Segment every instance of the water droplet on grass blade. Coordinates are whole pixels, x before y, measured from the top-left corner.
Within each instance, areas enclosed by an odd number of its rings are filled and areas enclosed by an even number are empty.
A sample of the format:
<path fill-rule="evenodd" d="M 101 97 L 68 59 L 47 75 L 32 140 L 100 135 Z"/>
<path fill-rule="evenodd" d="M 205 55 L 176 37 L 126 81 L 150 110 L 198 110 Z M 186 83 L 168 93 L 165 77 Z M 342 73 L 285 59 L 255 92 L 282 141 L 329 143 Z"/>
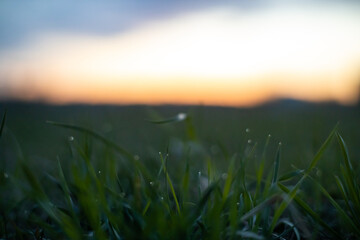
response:
<path fill-rule="evenodd" d="M 74 137 L 73 136 L 69 136 L 68 139 L 68 141 L 74 141 Z"/>
<path fill-rule="evenodd" d="M 101 171 L 99 169 L 98 173 L 101 174 Z"/>
<path fill-rule="evenodd" d="M 6 173 L 4 173 L 4 178 L 8 178 L 10 176 Z"/>
<path fill-rule="evenodd" d="M 248 133 L 250 132 L 250 129 L 248 128 L 247 127 L 245 131 L 247 132 L 245 133 Z"/>
<path fill-rule="evenodd" d="M 247 143 L 248 142 L 249 145 L 252 141 L 251 139 L 248 139 Z"/>
<path fill-rule="evenodd" d="M 149 183 L 152 187 L 154 184 L 154 182 L 150 181 Z"/>
<path fill-rule="evenodd" d="M 187 116 L 185 113 L 179 113 L 177 116 L 177 120 L 180 121 L 185 120 Z"/>
<path fill-rule="evenodd" d="M 199 177 L 201 177 L 201 171 L 199 171 L 198 174 Z"/>

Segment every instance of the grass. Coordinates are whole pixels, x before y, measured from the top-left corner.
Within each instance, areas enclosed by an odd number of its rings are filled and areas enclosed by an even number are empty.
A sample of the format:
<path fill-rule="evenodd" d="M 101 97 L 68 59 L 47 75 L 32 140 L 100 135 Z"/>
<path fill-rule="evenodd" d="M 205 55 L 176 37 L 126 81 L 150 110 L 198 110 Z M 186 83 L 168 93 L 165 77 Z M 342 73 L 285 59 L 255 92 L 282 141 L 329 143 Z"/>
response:
<path fill-rule="evenodd" d="M 222 155 L 221 161 L 213 154 L 211 149 L 199 139 L 192 121 L 193 115 L 180 113 L 174 117 L 163 120 L 146 120 L 157 125 L 181 127 L 187 137 L 180 141 L 182 154 L 180 158 L 176 158 L 176 148 L 168 145 L 164 154 L 160 152 L 157 156 L 140 157 L 94 130 L 72 124 L 53 122 L 46 122 L 53 127 L 80 134 L 75 138 L 70 138 L 67 144 L 69 154 L 59 156 L 55 164 L 44 172 L 35 165 L 28 156 L 20 154 L 11 172 L 3 165 L 0 179 L 1 205 L 0 236 L 6 239 L 320 239 L 360 239 L 360 188 L 357 169 L 353 166 L 346 144 L 336 125 L 305 167 L 293 166 L 289 172 L 280 171 L 282 164 L 290 165 L 292 160 L 284 159 L 283 149 L 284 145 L 272 141 L 270 134 L 262 145 L 248 141 L 236 152 L 230 153 L 219 143 L 218 148 Z M 334 184 L 325 184 L 319 174 L 323 162 L 328 161 L 326 153 L 330 152 L 338 152 L 336 161 L 341 170 L 326 179 L 332 179 Z M 0 135 L 2 142 L 15 141 L 11 136 L 5 111 L 1 122 Z M 13 151 L 22 151 L 19 146 Z M 268 148 L 277 144 L 277 149 Z"/>

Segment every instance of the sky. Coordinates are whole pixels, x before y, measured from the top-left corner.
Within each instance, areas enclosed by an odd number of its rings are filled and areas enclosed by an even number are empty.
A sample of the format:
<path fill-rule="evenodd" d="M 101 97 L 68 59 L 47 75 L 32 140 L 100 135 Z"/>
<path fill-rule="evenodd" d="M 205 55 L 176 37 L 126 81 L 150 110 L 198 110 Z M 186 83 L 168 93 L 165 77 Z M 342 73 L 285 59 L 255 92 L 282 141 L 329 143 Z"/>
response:
<path fill-rule="evenodd" d="M 147 104 L 195 104 L 241 106 L 251 106 L 278 98 L 291 98 L 309 101 L 336 101 L 343 104 L 356 103 L 360 88 L 360 1 L 317 0 L 259 1 L 254 0 L 224 1 L 201 0 L 165 1 L 160 0 L 134 1 L 16 1 L 2 0 L 0 4 L 0 99 L 11 99 L 31 101 L 44 101 L 57 104 L 76 103 Z"/>

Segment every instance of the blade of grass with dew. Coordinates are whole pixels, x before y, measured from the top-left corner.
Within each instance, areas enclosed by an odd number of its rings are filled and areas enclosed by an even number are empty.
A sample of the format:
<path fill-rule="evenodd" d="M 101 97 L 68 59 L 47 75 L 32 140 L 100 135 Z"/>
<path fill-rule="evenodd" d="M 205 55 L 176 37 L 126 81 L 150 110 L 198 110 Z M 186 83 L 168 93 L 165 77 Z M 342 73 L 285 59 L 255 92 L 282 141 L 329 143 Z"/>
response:
<path fill-rule="evenodd" d="M 196 211 L 194 211 L 194 215 L 197 216 L 201 213 L 206 204 L 209 200 L 211 195 L 218 187 L 218 181 L 214 181 L 208 188 L 207 187 L 201 198 L 197 204 Z M 197 218 L 196 216 L 195 219 Z"/>
<path fill-rule="evenodd" d="M 172 182 L 167 170 L 165 162 L 161 153 L 160 156 L 162 162 L 164 174 L 165 174 L 167 182 L 168 183 L 173 197 L 176 205 L 177 210 L 179 215 L 181 215 L 180 205 L 179 204 L 178 199 L 176 195 L 175 190 L 173 186 Z"/>
<path fill-rule="evenodd" d="M 338 125 L 339 124 L 337 124 L 329 135 L 316 154 L 313 159 L 310 163 L 308 168 L 305 171 L 303 176 L 302 177 L 293 188 L 288 194 L 287 192 L 287 197 L 286 201 L 283 201 L 275 212 L 274 215 L 269 231 L 269 234 L 272 233 L 275 228 L 277 224 L 277 222 L 280 217 L 292 200 L 296 195 L 299 188 L 305 178 L 309 175 L 312 170 L 316 165 L 322 156 L 325 151 L 329 146 L 334 136 L 335 136 Z"/>
<path fill-rule="evenodd" d="M 112 148 L 124 156 L 128 159 L 135 165 L 137 169 L 139 169 L 146 178 L 149 179 L 150 174 L 148 173 L 146 169 L 141 163 L 141 162 L 135 160 L 134 156 L 126 150 L 115 143 L 109 140 L 97 133 L 93 131 L 83 127 L 69 124 L 59 123 L 60 122 L 47 121 L 47 123 L 53 125 L 71 129 L 85 133 L 90 135 L 104 143 L 106 145 Z"/>
<path fill-rule="evenodd" d="M 78 146 L 75 147 L 84 161 L 87 172 L 87 177 L 89 177 L 89 182 L 94 184 L 94 188 L 91 190 L 85 185 L 84 185 L 82 181 L 78 181 L 81 185 L 83 195 L 80 195 L 80 201 L 82 205 L 87 212 L 88 219 L 89 219 L 91 224 L 95 231 L 95 233 L 100 240 L 100 238 L 104 239 L 106 235 L 102 229 L 99 222 L 96 220 L 100 218 L 101 210 L 102 210 L 108 218 L 111 223 L 115 223 L 116 222 L 115 218 L 108 205 L 105 195 L 106 190 L 103 185 L 100 181 L 96 174 L 96 172 L 93 166 L 90 161 L 90 154 L 87 150 L 87 145 L 85 145 L 84 150 Z M 96 196 L 98 203 L 94 203 L 93 199 L 87 198 L 92 196 Z"/>
<path fill-rule="evenodd" d="M 245 175 L 246 169 L 246 165 L 248 160 L 255 152 L 257 145 L 257 143 L 255 143 L 247 154 L 242 158 L 240 162 L 240 166 L 238 170 L 239 171 L 236 171 L 234 178 L 238 181 L 240 181 L 240 185 L 246 190 L 246 173 Z"/>
<path fill-rule="evenodd" d="M 281 203 L 277 210 L 275 211 L 273 219 L 271 225 L 270 224 L 269 234 L 273 232 L 281 215 L 282 215 L 286 208 L 290 203 L 295 196 L 296 196 L 297 192 L 305 178 L 309 175 L 311 171 L 316 165 L 324 153 L 325 151 L 329 146 L 331 141 L 334 137 L 335 136 L 338 124 L 337 124 L 331 132 L 323 144 L 315 155 L 315 156 L 311 162 L 310 161 L 309 167 L 305 170 L 304 174 L 301 179 L 297 182 L 293 189 L 287 194 L 287 199 Z"/>
<path fill-rule="evenodd" d="M 107 139 L 101 135 L 91 130 L 80 126 L 63 123 L 51 121 L 46 121 L 46 123 L 56 126 L 71 129 L 85 133 L 86 133 L 92 136 L 101 141 L 107 145 L 110 146 L 116 150 L 121 154 L 127 157 L 128 159 L 133 160 L 134 160 L 134 158 L 132 154 L 131 154 L 126 150 L 115 143 Z"/>
<path fill-rule="evenodd" d="M 157 120 L 146 120 L 146 121 L 156 124 L 163 124 L 179 122 L 183 121 L 187 118 L 187 114 L 185 113 L 180 113 L 175 116 L 167 119 Z"/>
<path fill-rule="evenodd" d="M 281 143 L 279 143 L 279 144 L 276 155 L 274 164 L 273 177 L 272 181 L 272 185 L 276 185 L 276 184 L 278 180 L 278 174 L 280 165 L 281 149 Z"/>

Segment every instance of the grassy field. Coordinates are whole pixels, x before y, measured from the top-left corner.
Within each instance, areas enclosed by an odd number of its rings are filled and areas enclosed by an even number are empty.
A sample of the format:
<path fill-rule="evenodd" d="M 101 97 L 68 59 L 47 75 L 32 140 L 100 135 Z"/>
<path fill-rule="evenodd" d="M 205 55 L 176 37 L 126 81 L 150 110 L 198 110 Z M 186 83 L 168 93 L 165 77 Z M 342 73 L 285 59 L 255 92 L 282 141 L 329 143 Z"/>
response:
<path fill-rule="evenodd" d="M 359 183 L 360 135 L 360 109 L 356 107 L 345 107 L 334 104 L 313 104 L 286 100 L 252 108 L 237 108 L 190 106 L 89 106 L 85 105 L 55 106 L 25 103 L 0 103 L 0 193 L 0 237 L 6 239 L 356 239 L 360 238 L 360 187 Z"/>

